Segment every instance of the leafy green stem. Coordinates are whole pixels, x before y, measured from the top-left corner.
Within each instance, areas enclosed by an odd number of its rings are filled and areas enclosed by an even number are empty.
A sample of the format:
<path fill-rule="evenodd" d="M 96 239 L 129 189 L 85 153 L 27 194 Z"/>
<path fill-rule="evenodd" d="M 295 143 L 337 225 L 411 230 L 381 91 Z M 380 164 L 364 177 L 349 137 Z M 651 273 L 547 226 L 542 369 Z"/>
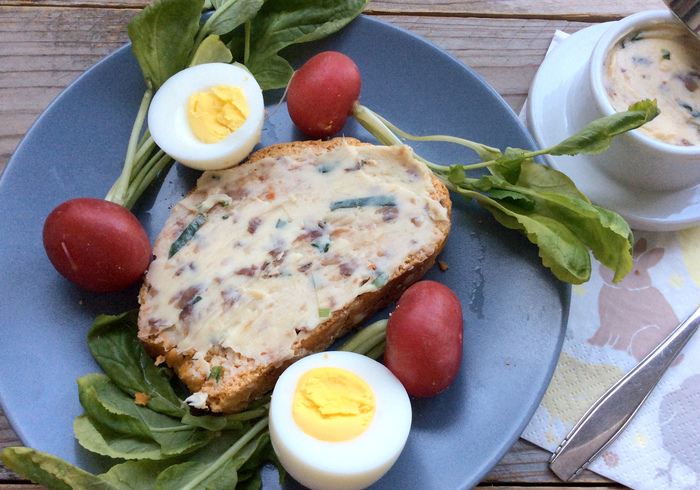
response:
<path fill-rule="evenodd" d="M 385 350 L 386 344 L 386 340 L 383 340 L 374 347 L 369 350 L 365 353 L 365 356 L 369 357 L 376 360 L 383 355 Z M 384 334 L 384 339 L 386 338 Z"/>
<path fill-rule="evenodd" d="M 129 193 L 133 189 L 138 187 L 150 170 L 165 153 L 154 145 L 151 149 L 151 153 L 149 154 L 149 158 L 139 162 L 132 170 L 132 178 L 129 187 Z"/>
<path fill-rule="evenodd" d="M 252 410 L 248 410 L 232 414 L 226 416 L 228 421 L 242 421 L 251 420 L 263 416 L 268 413 L 269 408 L 270 407 L 266 406 L 264 407 Z"/>
<path fill-rule="evenodd" d="M 192 425 L 184 425 L 178 426 L 158 428 L 151 427 L 149 428 L 150 432 L 155 433 L 168 433 L 186 431 L 192 431 Z"/>
<path fill-rule="evenodd" d="M 231 5 L 236 3 L 239 0 L 228 0 L 211 14 L 205 23 L 201 26 L 196 35 L 192 49 L 190 58 L 192 57 L 201 43 L 212 31 L 212 26 L 216 24 L 220 16 L 224 15 L 226 11 Z"/>
<path fill-rule="evenodd" d="M 150 132 L 147 127 L 138 146 L 135 156 L 135 164 L 133 169 L 132 174 L 139 171 L 143 166 L 156 147 L 156 145 L 153 139 L 150 134 Z"/>
<path fill-rule="evenodd" d="M 106 198 L 120 204 L 127 209 L 131 209 L 159 173 L 173 162 L 172 158 L 159 149 L 147 128 L 136 148 L 136 152 L 131 160 L 127 157 L 124 168 L 129 174 L 128 184 L 125 190 L 120 189 L 127 176 L 123 173 L 111 189 Z M 119 191 L 121 197 L 116 201 Z M 128 170 L 127 162 L 130 162 Z"/>
<path fill-rule="evenodd" d="M 226 418 L 228 422 L 251 420 L 265 415 L 268 413 L 271 397 L 271 392 L 268 393 L 254 402 L 254 406 L 249 406 L 246 410 L 226 415 Z"/>
<path fill-rule="evenodd" d="M 129 141 L 124 165 L 122 172 L 113 189 L 108 195 L 106 199 L 121 205 L 125 204 L 129 185 L 131 178 L 136 156 L 139 139 L 153 94 L 153 88 L 151 84 L 147 82 L 147 88 L 142 99 L 132 130 Z"/>
<path fill-rule="evenodd" d="M 402 143 L 400 139 L 387 126 L 376 113 L 356 102 L 351 113 L 356 120 L 376 138 L 378 139 L 381 144 L 389 146 L 392 145 L 401 145 Z"/>
<path fill-rule="evenodd" d="M 409 139 L 420 141 L 449 141 L 454 143 L 463 142 L 472 143 L 461 138 L 455 138 L 448 136 L 414 136 L 402 131 L 378 114 L 357 102 L 353 108 L 352 115 L 355 119 L 364 128 L 382 144 L 387 146 L 404 144 L 396 135 Z M 427 167 L 436 172 L 440 173 L 448 171 L 450 167 L 432 162 L 418 155 L 414 154 L 415 159 L 424 163 Z M 486 167 L 495 163 L 494 161 L 487 162 L 464 166 L 464 170 L 468 170 Z"/>
<path fill-rule="evenodd" d="M 247 66 L 250 54 L 250 50 L 251 32 L 252 24 L 250 20 L 245 22 L 245 27 L 244 34 L 245 38 L 244 43 L 244 47 L 243 64 Z"/>
<path fill-rule="evenodd" d="M 485 160 L 481 162 L 462 166 L 465 171 L 489 167 L 498 163 L 496 159 L 500 154 L 498 149 L 462 138 L 445 135 L 438 135 L 418 136 L 412 135 L 398 128 L 378 114 L 358 103 L 353 108 L 352 116 L 366 129 L 384 145 L 390 145 L 403 144 L 397 136 L 415 141 L 434 141 L 455 143 L 473 149 Z M 449 166 L 440 165 L 429 161 L 419 155 L 414 155 L 414 157 L 425 164 L 435 172 L 445 172 L 449 170 Z"/>
<path fill-rule="evenodd" d="M 260 432 L 267 428 L 268 424 L 268 418 L 264 417 L 253 426 L 215 461 L 211 464 L 207 466 L 206 470 L 204 471 L 186 485 L 180 488 L 182 490 L 188 490 L 196 488 L 224 465 L 231 459 L 249 442 Z"/>
<path fill-rule="evenodd" d="M 498 149 L 465 139 L 448 135 L 436 135 L 418 136 L 410 134 L 397 127 L 381 116 L 366 108 L 363 109 L 371 113 L 375 119 L 395 134 L 401 137 L 415 141 L 438 141 L 455 143 L 472 149 L 482 156 L 499 153 Z"/>
<path fill-rule="evenodd" d="M 129 185 L 131 185 L 148 161 L 153 151 L 156 147 L 155 143 L 151 137 L 147 128 L 138 144 L 129 178 Z M 115 195 L 118 187 L 122 181 L 120 177 L 113 185 L 108 194 L 106 199 L 109 200 Z"/>
<path fill-rule="evenodd" d="M 399 130 L 389 123 L 385 119 L 366 107 L 356 102 L 353 108 L 351 115 L 371 134 L 382 144 L 387 146 L 404 144 L 397 136 Z M 428 167 L 437 172 L 443 172 L 449 170 L 449 167 L 436 164 L 414 154 L 414 157 L 428 166 Z"/>
<path fill-rule="evenodd" d="M 341 346 L 338 350 L 343 351 L 348 351 L 366 355 L 383 342 L 386 338 L 386 328 L 388 320 L 384 319 L 376 322 L 362 329 Z"/>
<path fill-rule="evenodd" d="M 160 150 L 153 156 L 154 164 L 145 168 L 146 172 L 142 177 L 135 181 L 133 185 L 129 187 L 128 195 L 128 199 L 125 205 L 126 209 L 131 209 L 138 199 L 157 175 L 165 168 L 173 162 L 172 158 Z"/>

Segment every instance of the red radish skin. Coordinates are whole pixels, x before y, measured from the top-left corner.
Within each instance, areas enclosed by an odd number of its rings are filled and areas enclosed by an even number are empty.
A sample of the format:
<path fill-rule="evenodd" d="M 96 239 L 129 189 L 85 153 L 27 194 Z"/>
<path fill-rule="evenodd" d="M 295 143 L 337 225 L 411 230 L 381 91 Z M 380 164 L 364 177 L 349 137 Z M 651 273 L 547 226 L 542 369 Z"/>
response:
<path fill-rule="evenodd" d="M 387 323 L 384 363 L 402 383 L 409 395 L 417 397 L 430 397 L 444 391 L 456 377 L 462 361 L 463 341 L 463 319 L 461 305 L 457 296 L 450 288 L 438 282 L 425 280 L 417 282 L 406 290 L 399 300 Z"/>
<path fill-rule="evenodd" d="M 361 87 L 361 76 L 358 68 L 348 56 L 338 52 L 328 51 L 315 55 L 296 71 L 290 80 L 287 97 L 287 108 L 292 121 L 304 133 L 315 138 L 325 138 L 335 135 L 344 128 L 345 123 L 360 95 Z"/>
<path fill-rule="evenodd" d="M 101 199 L 91 198 L 75 198 L 60 204 L 48 216 L 43 227 L 43 242 L 48 258 L 59 273 L 71 282 L 84 289 L 96 292 L 114 292 L 122 290 L 138 282 L 143 276 L 151 260 L 151 245 L 148 235 L 138 220 L 130 211 L 115 203 Z"/>

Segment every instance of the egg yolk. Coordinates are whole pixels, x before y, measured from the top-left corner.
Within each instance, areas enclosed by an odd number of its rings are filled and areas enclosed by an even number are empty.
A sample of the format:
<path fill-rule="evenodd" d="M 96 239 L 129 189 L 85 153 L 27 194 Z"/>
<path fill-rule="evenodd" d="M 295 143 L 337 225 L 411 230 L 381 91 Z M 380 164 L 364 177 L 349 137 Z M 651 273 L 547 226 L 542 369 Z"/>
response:
<path fill-rule="evenodd" d="M 376 412 L 376 404 L 373 392 L 367 383 L 356 375 L 343 368 L 312 368 L 300 377 L 295 390 L 292 411 L 294 420 L 300 429 L 310 436 L 323 441 L 332 442 L 346 441 L 355 438 L 368 428 Z"/>
<path fill-rule="evenodd" d="M 188 117 L 190 125 L 196 137 L 204 143 L 216 143 L 242 126 L 249 114 L 248 104 L 241 87 L 237 87 L 221 85 L 217 85 L 193 94 L 188 98 Z"/>

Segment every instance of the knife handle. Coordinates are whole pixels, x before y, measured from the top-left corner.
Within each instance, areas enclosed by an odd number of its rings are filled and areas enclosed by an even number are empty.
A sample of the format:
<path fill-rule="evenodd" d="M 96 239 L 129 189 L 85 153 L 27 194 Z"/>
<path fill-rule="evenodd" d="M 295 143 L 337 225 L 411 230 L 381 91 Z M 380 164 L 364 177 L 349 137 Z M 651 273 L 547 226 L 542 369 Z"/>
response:
<path fill-rule="evenodd" d="M 700 307 L 687 318 L 660 344 L 645 358 L 606 392 L 584 415 L 556 449 L 550 460 L 550 469 L 565 482 L 575 477 L 603 452 L 628 425 L 667 369 L 678 355 L 700 325 Z"/>

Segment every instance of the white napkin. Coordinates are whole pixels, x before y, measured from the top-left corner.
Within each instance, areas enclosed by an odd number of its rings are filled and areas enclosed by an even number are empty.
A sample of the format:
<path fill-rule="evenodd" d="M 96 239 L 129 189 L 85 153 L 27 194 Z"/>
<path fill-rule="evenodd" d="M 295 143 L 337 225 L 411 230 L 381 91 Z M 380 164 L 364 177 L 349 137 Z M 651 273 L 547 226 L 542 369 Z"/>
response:
<path fill-rule="evenodd" d="M 611 274 L 592 258 L 593 272 L 589 283 L 573 287 L 569 322 L 562 352 L 550 386 L 522 437 L 552 452 L 590 406 L 622 376 L 632 368 L 700 304 L 700 226 L 678 232 L 651 233 L 635 231 L 635 267 L 622 282 L 612 285 Z M 674 366 L 669 369 L 632 422 L 613 444 L 589 466 L 590 470 L 635 489 L 657 489 L 684 490 L 700 488 L 700 333 L 688 344 Z M 548 53 L 568 36 L 557 30 Z"/>

